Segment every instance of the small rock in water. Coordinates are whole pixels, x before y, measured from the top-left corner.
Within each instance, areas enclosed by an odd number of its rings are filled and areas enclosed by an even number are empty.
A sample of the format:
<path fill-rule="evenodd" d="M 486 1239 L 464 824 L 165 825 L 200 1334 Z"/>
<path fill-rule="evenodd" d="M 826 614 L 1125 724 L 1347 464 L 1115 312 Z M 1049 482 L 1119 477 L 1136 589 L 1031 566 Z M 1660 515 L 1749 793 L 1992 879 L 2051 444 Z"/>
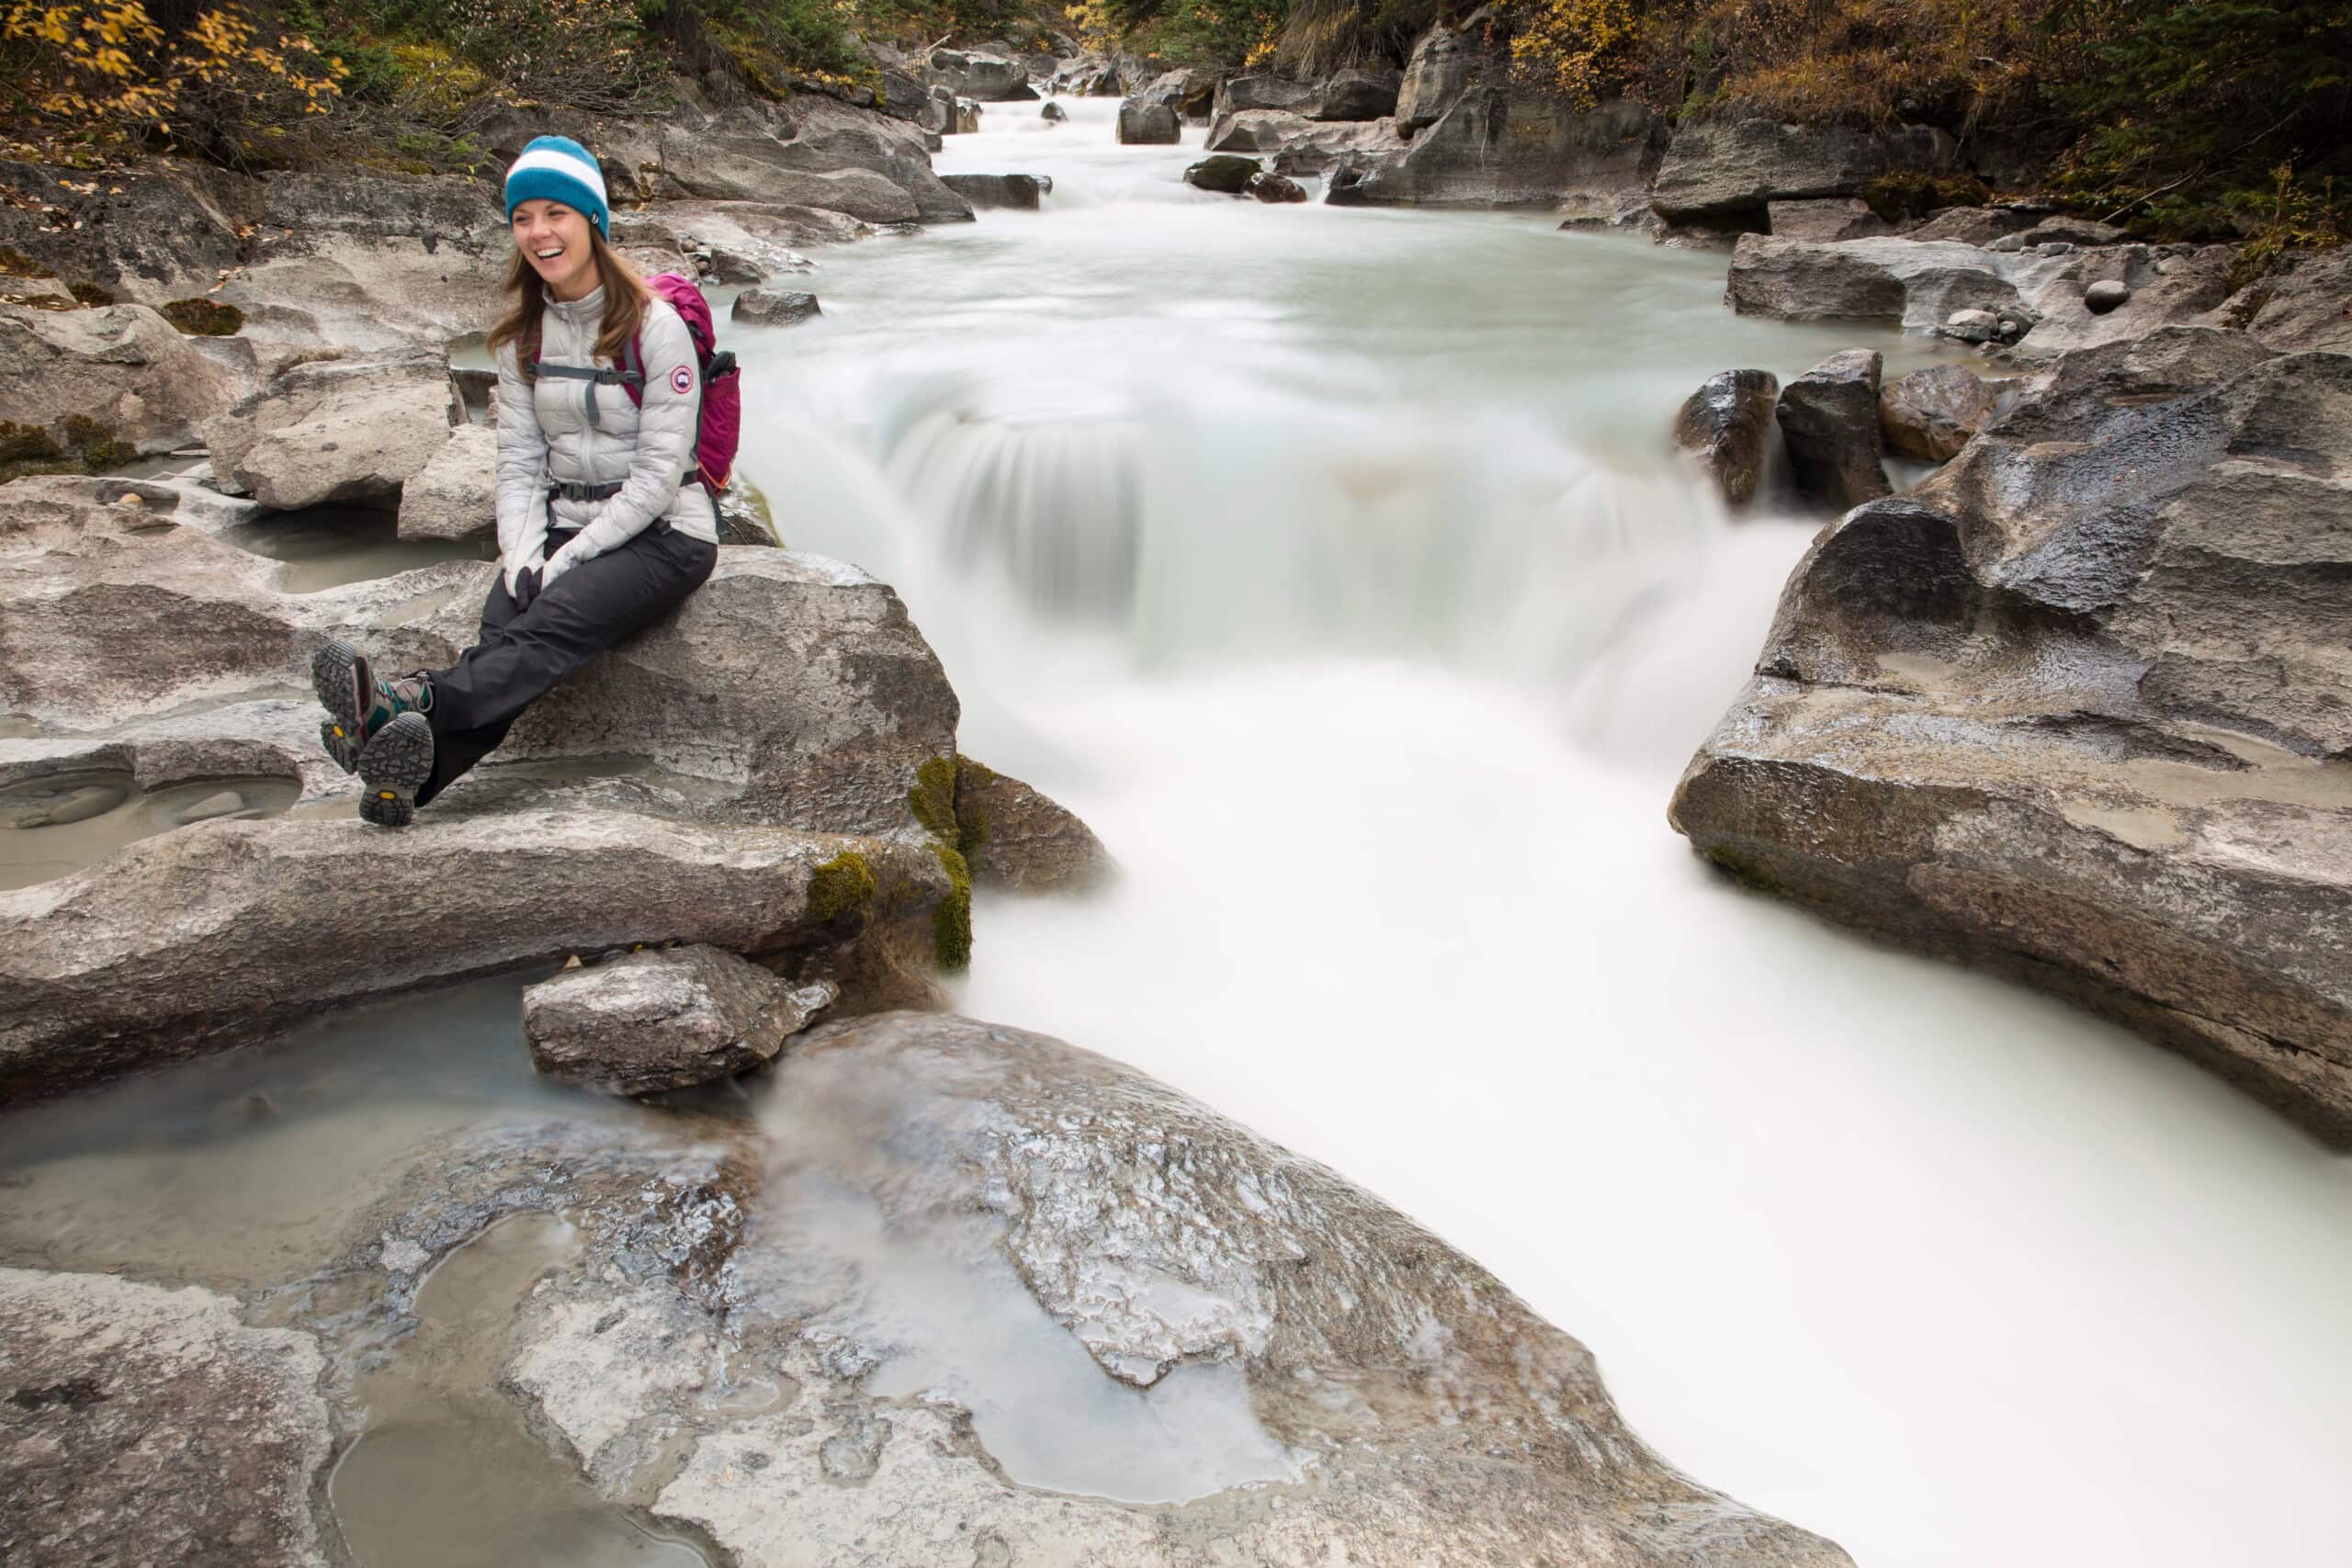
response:
<path fill-rule="evenodd" d="M 2091 284 L 2084 292 L 2085 306 L 2094 314 L 2106 314 L 2126 303 L 2132 296 L 2129 285 L 2119 279 L 2107 279 Z"/>
<path fill-rule="evenodd" d="M 978 208 L 994 208 L 1037 211 L 1042 197 L 1053 188 L 1049 175 L 1023 174 L 996 175 L 967 174 L 943 175 L 943 183 Z"/>
<path fill-rule="evenodd" d="M 2000 333 L 2000 319 L 1989 310 L 1978 309 L 1965 309 L 1951 312 L 1940 330 L 1942 335 L 1968 343 L 1984 343 L 1992 341 Z"/>
<path fill-rule="evenodd" d="M 524 1025 L 534 1064 L 547 1077 L 616 1094 L 641 1095 L 718 1080 L 767 1062 L 839 992 L 828 982 L 794 989 L 771 972 L 718 947 L 695 946 L 635 952 L 592 967 L 566 970 L 524 993 Z"/>
<path fill-rule="evenodd" d="M 1245 193 L 1266 204 L 1305 203 L 1308 199 L 1306 191 L 1295 182 L 1282 175 L 1267 172 L 1261 172 L 1250 177 L 1244 187 Z"/>
<path fill-rule="evenodd" d="M 121 805 L 128 797 L 128 788 L 114 784 L 82 784 L 50 795 L 40 795 L 9 816 L 0 818 L 7 826 L 19 829 L 67 826 L 99 817 Z"/>
<path fill-rule="evenodd" d="M 1051 122 L 1059 122 L 1067 119 L 1067 113 L 1058 103 L 1048 101 L 1042 107 L 1040 118 Z"/>
<path fill-rule="evenodd" d="M 1711 377 L 1685 401 L 1678 414 L 1671 435 L 1677 446 L 1698 459 L 1728 505 L 1742 508 L 1754 501 L 1766 468 L 1775 431 L 1774 413 L 1780 385 L 1774 374 L 1761 369 L 1734 369 Z"/>
<path fill-rule="evenodd" d="M 247 809 L 243 797 L 234 790 L 224 790 L 196 802 L 181 810 L 175 818 L 175 825 L 184 826 L 213 818 L 242 813 Z"/>
<path fill-rule="evenodd" d="M 821 314 L 818 299 L 813 293 L 775 289 L 763 287 L 747 290 L 737 298 L 729 314 L 734 321 L 759 324 L 796 324 Z"/>
<path fill-rule="evenodd" d="M 1174 145 L 1181 141 L 1181 122 L 1175 110 L 1165 104 L 1146 102 L 1139 98 L 1130 98 L 1121 104 L 1116 123 L 1116 139 L 1120 144 Z"/>
<path fill-rule="evenodd" d="M 1217 154 L 1191 165 L 1184 174 L 1184 181 L 1197 188 L 1220 194 L 1239 195 L 1261 171 L 1258 159 L 1234 154 Z"/>

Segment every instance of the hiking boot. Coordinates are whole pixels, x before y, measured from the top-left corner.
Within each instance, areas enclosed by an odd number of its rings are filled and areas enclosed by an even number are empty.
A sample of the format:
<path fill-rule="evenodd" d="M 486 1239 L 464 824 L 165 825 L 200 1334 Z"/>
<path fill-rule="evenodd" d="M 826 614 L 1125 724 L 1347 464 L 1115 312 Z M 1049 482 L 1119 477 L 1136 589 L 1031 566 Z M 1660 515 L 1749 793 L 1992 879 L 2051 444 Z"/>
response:
<path fill-rule="evenodd" d="M 415 676 L 391 681 L 376 680 L 367 657 L 348 643 L 332 639 L 314 655 L 312 662 L 313 691 L 329 716 L 320 728 L 322 744 L 334 761 L 347 773 L 356 772 L 370 738 L 402 712 L 429 710 L 431 700 L 430 683 Z"/>
<path fill-rule="evenodd" d="M 383 827 L 404 827 L 413 820 L 416 793 L 433 773 L 435 744 L 431 727 L 421 712 L 412 710 L 397 714 L 372 734 L 360 755 L 357 771 L 362 784 L 358 807 L 362 819 Z"/>

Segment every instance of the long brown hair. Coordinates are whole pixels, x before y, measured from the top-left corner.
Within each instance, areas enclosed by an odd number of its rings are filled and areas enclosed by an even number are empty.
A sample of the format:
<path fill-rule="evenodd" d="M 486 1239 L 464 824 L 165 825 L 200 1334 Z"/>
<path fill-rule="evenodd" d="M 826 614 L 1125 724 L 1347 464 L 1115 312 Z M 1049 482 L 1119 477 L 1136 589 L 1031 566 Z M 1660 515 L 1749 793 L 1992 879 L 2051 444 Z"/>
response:
<path fill-rule="evenodd" d="M 635 265 L 607 243 L 592 220 L 587 227 L 592 254 L 605 295 L 604 312 L 594 353 L 600 358 L 617 361 L 625 345 L 639 333 L 650 295 Z M 490 331 L 487 348 L 493 356 L 509 343 L 517 344 L 518 369 L 526 381 L 532 379 L 546 304 L 545 286 L 518 243 L 514 249 L 504 285 L 512 303 Z"/>

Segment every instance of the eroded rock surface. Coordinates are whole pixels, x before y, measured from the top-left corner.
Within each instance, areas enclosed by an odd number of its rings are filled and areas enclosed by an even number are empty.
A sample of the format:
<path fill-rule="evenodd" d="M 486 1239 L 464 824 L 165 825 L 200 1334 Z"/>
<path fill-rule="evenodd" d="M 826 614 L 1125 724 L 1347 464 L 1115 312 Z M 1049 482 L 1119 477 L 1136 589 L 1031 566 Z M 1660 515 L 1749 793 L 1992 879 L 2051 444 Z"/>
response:
<path fill-rule="evenodd" d="M 1762 220 L 1771 202 L 1860 196 L 1873 179 L 1895 168 L 1938 172 L 1953 165 L 1957 151 L 1949 135 L 1923 127 L 1905 127 L 1884 131 L 1860 131 L 1835 126 L 1800 126 L 1750 114 L 1686 120 L 1678 127 L 1657 169 L 1653 202 L 1660 215 L 1671 222 L 1720 222 L 1746 218 Z"/>
<path fill-rule="evenodd" d="M 1484 1270 L 1374 1198 L 1136 1073 L 1051 1039 L 960 1018 L 897 1013 L 809 1031 L 781 1058 L 763 1099 L 768 1171 L 712 1262 L 670 1275 L 606 1269 L 594 1250 L 524 1307 L 508 1375 L 609 1497 L 648 1497 L 654 1517 L 694 1524 L 747 1568 L 825 1562 L 1189 1563 L 1208 1549 L 1253 1564 L 1458 1564 L 1557 1561 L 1643 1564 L 1843 1565 L 1836 1547 L 1689 1483 L 1625 1429 L 1582 1346 L 1536 1316 Z M 708 1350 L 729 1346 L 723 1382 Z"/>
<path fill-rule="evenodd" d="M 0 1561 L 62 1563 L 232 1563 L 258 1568 L 317 1568 L 327 1561 L 311 1514 L 311 1491 L 332 1446 L 327 1405 L 319 1390 L 324 1358 L 311 1336 L 290 1329 L 246 1327 L 232 1300 L 196 1286 L 174 1291 L 104 1275 L 0 1269 Z"/>
<path fill-rule="evenodd" d="M 1751 884 L 1902 943 L 2018 976 L 2106 1011 L 2226 1076 L 2341 1147 L 2352 1141 L 2352 357 L 2322 353 L 2278 356 L 2242 333 L 2181 326 L 2069 355 L 1911 495 L 1861 506 L 1823 535 L 1791 579 L 1754 681 L 1694 760 L 1675 796 L 1673 819 L 1702 852 Z"/>
<path fill-rule="evenodd" d="M 1888 447 L 1905 456 L 1939 462 L 1953 457 L 1995 413 L 1998 402 L 1993 389 L 1972 370 L 1962 366 L 1935 366 L 1883 383 L 1880 392 L 1880 425 Z"/>
<path fill-rule="evenodd" d="M 137 304 L 57 312 L 0 304 L 0 422 L 62 432 L 62 422 L 76 417 L 96 422 L 106 437 L 135 446 L 165 450 L 187 441 L 235 399 L 238 383 L 153 310 Z"/>
<path fill-rule="evenodd" d="M 1882 461 L 1880 389 L 1883 356 L 1878 351 L 1857 349 L 1837 354 L 1790 383 L 1778 399 L 1776 414 L 1796 490 L 1840 512 L 1889 492 Z"/>

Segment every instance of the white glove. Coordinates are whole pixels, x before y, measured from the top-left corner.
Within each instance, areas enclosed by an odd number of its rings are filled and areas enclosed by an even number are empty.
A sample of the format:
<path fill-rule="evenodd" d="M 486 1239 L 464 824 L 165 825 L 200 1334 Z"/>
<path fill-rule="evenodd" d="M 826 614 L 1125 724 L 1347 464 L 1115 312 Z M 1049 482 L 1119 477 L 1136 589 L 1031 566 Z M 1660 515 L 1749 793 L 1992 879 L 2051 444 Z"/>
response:
<path fill-rule="evenodd" d="M 543 592 L 553 585 L 560 576 L 580 563 L 583 558 L 577 548 L 575 541 L 560 549 L 545 561 L 540 579 L 540 587 Z"/>

